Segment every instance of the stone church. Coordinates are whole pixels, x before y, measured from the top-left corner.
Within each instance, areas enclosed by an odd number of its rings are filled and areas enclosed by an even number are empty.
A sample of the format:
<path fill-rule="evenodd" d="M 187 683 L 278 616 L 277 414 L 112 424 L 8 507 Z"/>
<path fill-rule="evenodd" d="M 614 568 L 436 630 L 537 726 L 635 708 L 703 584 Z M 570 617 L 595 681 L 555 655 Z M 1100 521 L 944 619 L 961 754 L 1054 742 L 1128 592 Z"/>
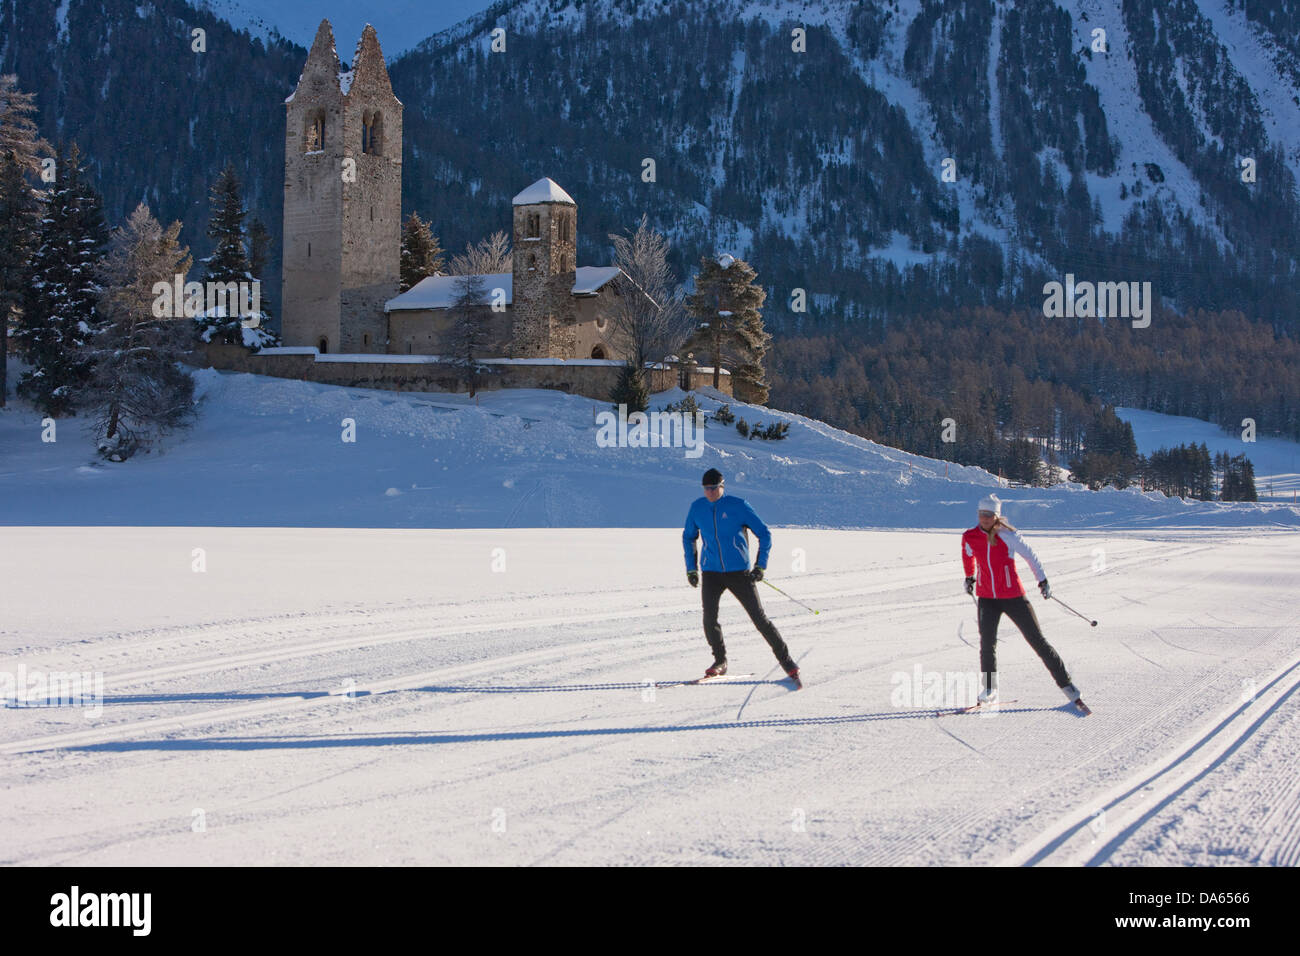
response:
<path fill-rule="evenodd" d="M 282 336 L 285 347 L 313 348 L 317 353 L 437 355 L 452 324 L 448 310 L 461 288 L 456 276 L 431 276 L 398 295 L 401 241 L 402 103 L 395 97 L 374 28 L 366 25 L 349 70 L 342 71 L 329 21 L 320 24 L 296 90 L 286 99 Z M 609 311 L 617 295 L 638 293 L 618 267 L 586 267 L 576 264 L 577 204 L 559 185 L 545 177 L 522 190 L 512 202 L 512 272 L 482 276 L 484 297 L 480 312 L 490 345 L 484 356 L 516 359 L 611 360 L 622 358 L 610 337 Z"/>

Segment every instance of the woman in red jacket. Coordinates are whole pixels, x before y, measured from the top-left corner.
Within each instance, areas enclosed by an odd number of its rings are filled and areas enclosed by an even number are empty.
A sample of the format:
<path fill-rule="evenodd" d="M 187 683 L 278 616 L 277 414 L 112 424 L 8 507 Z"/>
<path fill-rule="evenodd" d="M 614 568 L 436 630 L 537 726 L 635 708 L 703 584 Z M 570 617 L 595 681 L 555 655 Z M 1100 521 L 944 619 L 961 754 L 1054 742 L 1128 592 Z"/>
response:
<path fill-rule="evenodd" d="M 965 590 L 977 595 L 980 638 L 980 661 L 984 687 L 979 696 L 979 704 L 996 704 L 998 700 L 996 654 L 997 629 L 1004 612 L 1017 626 L 1029 644 L 1042 660 L 1069 701 L 1084 710 L 1078 689 L 1074 687 L 1062 659 L 1044 637 L 1016 572 L 1015 554 L 1022 555 L 1033 571 L 1044 600 L 1051 594 L 1045 573 L 1036 553 L 1001 516 L 1001 501 L 993 494 L 979 501 L 978 526 L 964 532 L 962 538 L 962 560 L 966 575 Z"/>

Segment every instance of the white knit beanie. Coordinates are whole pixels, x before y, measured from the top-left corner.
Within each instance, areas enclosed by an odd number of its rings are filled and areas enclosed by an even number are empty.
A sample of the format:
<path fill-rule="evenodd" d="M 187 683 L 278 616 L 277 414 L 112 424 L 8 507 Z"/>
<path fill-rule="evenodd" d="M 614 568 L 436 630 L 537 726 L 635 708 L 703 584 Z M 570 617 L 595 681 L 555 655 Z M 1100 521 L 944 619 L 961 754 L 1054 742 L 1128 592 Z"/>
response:
<path fill-rule="evenodd" d="M 979 501 L 978 510 L 983 511 L 989 511 L 999 516 L 1001 515 L 1002 501 L 995 495 L 990 494 Z"/>

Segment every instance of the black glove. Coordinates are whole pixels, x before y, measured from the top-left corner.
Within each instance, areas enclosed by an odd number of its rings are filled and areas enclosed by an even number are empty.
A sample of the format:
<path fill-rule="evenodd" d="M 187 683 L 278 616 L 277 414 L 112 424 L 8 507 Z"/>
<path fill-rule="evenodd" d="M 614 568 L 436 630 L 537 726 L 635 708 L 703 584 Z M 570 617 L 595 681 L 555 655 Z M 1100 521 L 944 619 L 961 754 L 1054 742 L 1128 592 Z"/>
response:
<path fill-rule="evenodd" d="M 750 572 L 749 575 L 750 580 L 754 582 L 759 582 L 763 580 L 764 568 L 756 565 Z"/>
<path fill-rule="evenodd" d="M 689 582 L 692 587 L 698 587 L 699 583 L 699 578 L 697 570 L 687 570 L 687 577 Z"/>
<path fill-rule="evenodd" d="M 973 594 L 976 580 L 972 575 L 965 578 L 965 592 L 968 594 Z"/>
<path fill-rule="evenodd" d="M 1048 600 L 1051 596 L 1051 590 L 1047 579 L 1045 577 L 1038 585 L 1043 598 Z"/>

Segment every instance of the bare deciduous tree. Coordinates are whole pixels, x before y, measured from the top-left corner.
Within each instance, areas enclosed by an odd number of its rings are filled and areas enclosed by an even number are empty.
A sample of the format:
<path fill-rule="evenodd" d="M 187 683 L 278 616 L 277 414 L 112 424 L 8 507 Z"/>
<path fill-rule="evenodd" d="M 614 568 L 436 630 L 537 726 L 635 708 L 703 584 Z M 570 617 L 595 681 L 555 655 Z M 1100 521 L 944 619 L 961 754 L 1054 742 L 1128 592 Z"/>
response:
<path fill-rule="evenodd" d="M 448 265 L 448 275 L 465 275 L 476 274 L 481 275 L 510 272 L 512 268 L 512 258 L 508 235 L 502 231 L 498 231 L 475 245 L 467 245 L 465 254 L 453 256 Z"/>
<path fill-rule="evenodd" d="M 609 234 L 615 256 L 615 264 L 626 274 L 626 279 L 620 278 L 621 288 L 609 315 L 615 341 L 637 369 L 644 369 L 648 362 L 659 361 L 677 350 L 691 332 L 691 321 L 684 308 L 684 292 L 667 261 L 670 245 L 666 237 L 651 227 L 644 213 L 634 233 L 627 235 Z"/>

